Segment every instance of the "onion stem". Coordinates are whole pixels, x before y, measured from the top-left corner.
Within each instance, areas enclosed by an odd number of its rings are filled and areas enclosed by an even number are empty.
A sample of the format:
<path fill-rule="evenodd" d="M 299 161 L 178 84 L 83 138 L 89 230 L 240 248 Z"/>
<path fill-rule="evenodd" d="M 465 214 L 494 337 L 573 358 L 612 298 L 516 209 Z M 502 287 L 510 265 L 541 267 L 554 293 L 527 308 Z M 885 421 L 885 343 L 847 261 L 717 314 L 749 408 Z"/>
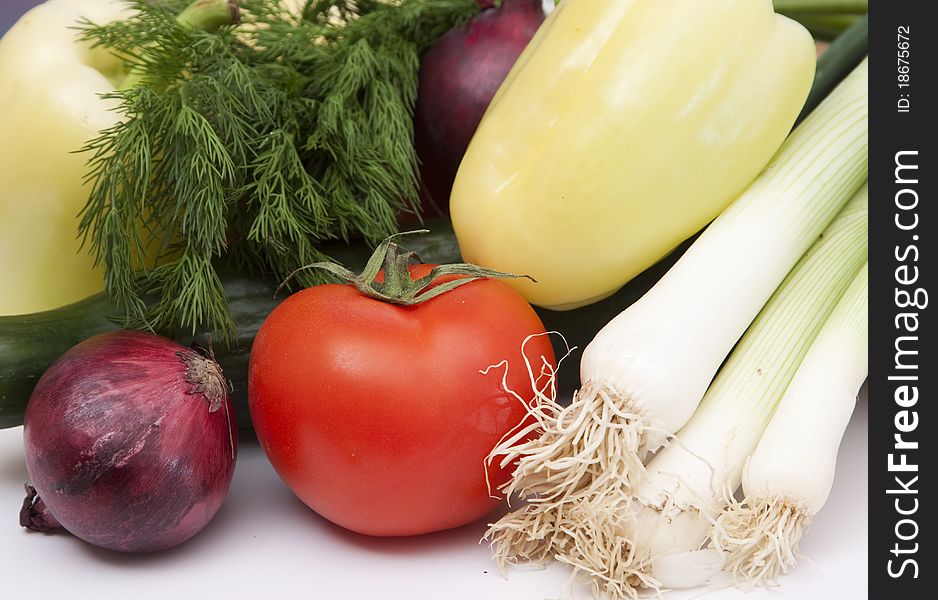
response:
<path fill-rule="evenodd" d="M 727 570 L 757 583 L 766 583 L 795 565 L 800 537 L 826 501 L 832 487 L 838 447 L 856 403 L 857 393 L 868 372 L 868 269 L 863 266 L 830 316 L 802 362 L 745 469 L 743 477 L 744 501 L 730 503 L 717 520 L 711 536 L 715 547 L 727 554 Z"/>
<path fill-rule="evenodd" d="M 564 546 L 560 559 L 593 576 L 597 591 L 618 597 L 634 595 L 634 587 L 674 587 L 679 579 L 688 585 L 706 583 L 706 579 L 694 581 L 683 574 L 656 569 L 656 561 L 696 551 L 706 540 L 710 526 L 739 485 L 745 459 L 753 452 L 785 391 L 819 332 L 867 259 L 868 196 L 863 189 L 847 205 L 786 278 L 747 331 L 711 385 L 697 411 L 668 447 L 660 451 L 647 465 L 648 478 L 630 492 L 610 492 L 574 508 L 580 526 L 572 529 L 573 542 Z"/>

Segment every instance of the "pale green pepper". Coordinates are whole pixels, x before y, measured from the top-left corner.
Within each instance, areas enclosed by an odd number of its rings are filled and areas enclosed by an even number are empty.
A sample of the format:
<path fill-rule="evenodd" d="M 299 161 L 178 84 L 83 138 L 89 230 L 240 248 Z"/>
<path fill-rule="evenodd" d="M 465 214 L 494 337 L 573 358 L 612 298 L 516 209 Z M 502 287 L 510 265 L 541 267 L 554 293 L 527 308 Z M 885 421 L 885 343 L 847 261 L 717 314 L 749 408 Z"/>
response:
<path fill-rule="evenodd" d="M 90 186 L 85 182 L 90 154 L 77 152 L 102 131 L 118 123 L 117 100 L 102 96 L 119 88 L 127 89 L 139 83 L 139 73 L 129 69 L 125 61 L 103 49 L 81 40 L 79 29 L 84 21 L 101 25 L 130 15 L 126 3 L 119 0 L 48 0 L 25 14 L 0 41 L 0 241 L 0 271 L 5 291 L 0 296 L 0 315 L 29 313 L 58 307 L 84 298 L 104 288 L 103 270 L 78 237 L 79 214 L 89 198 Z M 176 17 L 181 26 L 210 30 L 239 21 L 239 4 L 233 0 L 195 0 Z M 151 239 L 144 250 L 148 263 L 157 257 L 158 243 Z"/>
<path fill-rule="evenodd" d="M 80 251 L 77 216 L 88 198 L 89 187 L 83 184 L 87 156 L 75 153 L 100 130 L 115 124 L 118 115 L 111 110 L 114 103 L 99 96 L 113 89 L 116 80 L 123 76 L 123 62 L 103 51 L 91 49 L 88 44 L 77 41 L 76 26 L 82 16 L 103 24 L 124 15 L 125 4 L 111 0 L 49 0 L 26 13 L 0 40 L 0 276 L 3 291 L 0 295 L 0 314 L 20 314 L 48 309 L 79 300 L 103 289 L 103 274 L 87 251 Z"/>
<path fill-rule="evenodd" d="M 805 100 L 813 78 L 816 52 L 811 36 L 800 24 L 774 13 L 770 0 L 564 0 L 542 25 L 502 84 L 473 138 L 456 177 L 450 201 L 453 223 L 464 259 L 501 271 L 531 275 L 536 281 L 510 280 L 531 302 L 548 308 L 569 309 L 605 298 L 712 220 L 754 179 L 786 137 Z"/>

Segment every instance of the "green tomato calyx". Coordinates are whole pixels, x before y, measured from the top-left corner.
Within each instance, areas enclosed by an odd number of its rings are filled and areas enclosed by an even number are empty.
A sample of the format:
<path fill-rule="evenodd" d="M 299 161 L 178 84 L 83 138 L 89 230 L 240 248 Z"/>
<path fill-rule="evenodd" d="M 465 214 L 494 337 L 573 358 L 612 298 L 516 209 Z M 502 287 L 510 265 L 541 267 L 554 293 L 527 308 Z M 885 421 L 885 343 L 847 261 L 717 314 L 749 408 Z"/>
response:
<path fill-rule="evenodd" d="M 393 304 L 409 306 L 424 302 L 462 285 L 484 278 L 526 278 L 536 282 L 533 277 L 502 272 L 467 263 L 458 263 L 434 266 L 427 275 L 414 279 L 409 266 L 420 262 L 416 253 L 402 249 L 394 240 L 405 235 L 428 233 L 427 229 L 392 234 L 379 244 L 359 275 L 334 262 L 319 262 L 302 267 L 291 274 L 280 288 L 299 271 L 307 269 L 324 269 L 340 279 L 353 285 L 361 293 L 372 298 Z M 460 278 L 433 285 L 437 279 L 449 275 L 464 275 Z M 379 274 L 383 274 L 383 279 L 378 281 Z"/>

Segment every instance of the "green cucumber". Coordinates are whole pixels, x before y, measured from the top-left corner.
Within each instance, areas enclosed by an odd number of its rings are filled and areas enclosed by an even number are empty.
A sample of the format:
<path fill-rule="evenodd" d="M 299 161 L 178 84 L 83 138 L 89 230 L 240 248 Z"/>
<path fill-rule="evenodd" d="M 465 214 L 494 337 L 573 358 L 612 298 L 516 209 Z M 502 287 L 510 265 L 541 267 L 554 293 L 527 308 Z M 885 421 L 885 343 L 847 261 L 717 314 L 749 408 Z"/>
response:
<path fill-rule="evenodd" d="M 115 314 L 106 295 L 102 293 L 60 308 L 33 314 L 0 317 L 0 428 L 21 425 L 27 401 L 36 383 L 48 366 L 70 347 L 91 336 L 120 328 L 109 316 Z M 245 425 L 249 423 L 244 391 L 248 353 L 251 341 L 262 321 L 276 303 L 273 297 L 274 286 L 265 281 L 242 276 L 225 278 L 225 287 L 233 313 L 239 324 L 238 338 L 225 348 L 216 347 L 218 360 L 236 388 L 236 413 L 239 424 Z"/>
<path fill-rule="evenodd" d="M 25 315 L 0 317 L 0 429 L 21 425 L 27 401 L 39 377 L 59 356 L 76 343 L 94 335 L 119 328 L 110 317 L 114 312 L 106 296 L 99 294 L 76 303 L 49 311 Z M 233 386 L 233 402 L 238 425 L 244 428 L 250 426 L 246 389 L 249 353 L 254 336 L 268 314 L 287 293 L 274 297 L 277 281 L 240 274 L 223 275 L 223 282 L 238 331 L 238 338 L 226 344 L 215 342 L 215 355 Z M 563 334 L 571 346 L 584 347 L 606 322 L 642 295 L 670 267 L 679 251 L 651 268 L 613 296 L 591 306 L 564 312 L 537 309 L 546 328 Z M 458 246 L 450 225 L 442 222 L 429 224 L 433 233 L 406 237 L 402 242 L 425 262 L 444 263 L 460 261 Z M 334 246 L 326 249 L 330 256 L 351 269 L 361 269 L 371 254 L 371 248 L 360 242 L 356 244 Z M 559 380 L 565 393 L 572 391 L 578 383 L 579 350 L 562 364 Z M 558 357 L 565 351 L 560 337 L 552 336 Z M 178 338 L 184 344 L 192 343 L 193 337 Z M 199 343 L 204 343 L 204 336 L 197 336 Z"/>

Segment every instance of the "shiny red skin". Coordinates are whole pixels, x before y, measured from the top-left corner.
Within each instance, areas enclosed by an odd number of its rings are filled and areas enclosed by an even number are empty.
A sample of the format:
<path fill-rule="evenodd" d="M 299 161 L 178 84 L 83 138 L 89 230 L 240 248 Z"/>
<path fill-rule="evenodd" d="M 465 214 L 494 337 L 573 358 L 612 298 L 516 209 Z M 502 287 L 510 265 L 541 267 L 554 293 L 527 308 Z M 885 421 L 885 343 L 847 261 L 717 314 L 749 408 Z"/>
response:
<path fill-rule="evenodd" d="M 320 515 L 347 529 L 374 536 L 407 536 L 442 530 L 473 522 L 489 513 L 500 501 L 489 496 L 484 459 L 505 433 L 526 419 L 526 406 L 502 389 L 502 368 L 485 375 L 479 371 L 507 359 L 510 365 L 508 387 L 527 399 L 532 397 L 531 385 L 521 359 L 521 345 L 527 336 L 545 331 L 533 309 L 510 286 L 495 280 L 477 280 L 416 306 L 402 307 L 366 297 L 349 285 L 322 285 L 298 292 L 279 305 L 262 325 L 253 343 L 249 371 L 249 404 L 254 427 L 264 451 L 283 480 L 300 499 Z M 530 339 L 525 351 L 539 369 L 541 355 L 555 362 L 547 335 Z M 511 473 L 494 465 L 487 469 L 493 492 Z M 411 271 L 416 278 L 430 269 L 422 265 Z"/>
<path fill-rule="evenodd" d="M 179 354 L 195 352 L 170 340 L 147 333 L 116 331 L 95 336 L 71 348 L 44 373 L 32 394 L 24 417 L 24 439 L 29 477 L 49 511 L 67 531 L 96 546 L 127 552 L 149 552 L 173 547 L 197 534 L 221 508 L 234 472 L 237 432 L 232 406 L 209 413 L 209 403 L 185 379 L 186 368 Z"/>
<path fill-rule="evenodd" d="M 423 207 L 424 214 L 433 215 L 448 213 L 449 196 L 459 165 L 472 137 L 497 90 L 513 65 L 544 19 L 542 0 L 505 0 L 499 8 L 486 8 L 492 3 L 479 2 L 486 9 L 466 25 L 449 30 L 424 56 L 421 61 L 418 95 L 415 111 L 415 145 L 421 164 Z"/>

